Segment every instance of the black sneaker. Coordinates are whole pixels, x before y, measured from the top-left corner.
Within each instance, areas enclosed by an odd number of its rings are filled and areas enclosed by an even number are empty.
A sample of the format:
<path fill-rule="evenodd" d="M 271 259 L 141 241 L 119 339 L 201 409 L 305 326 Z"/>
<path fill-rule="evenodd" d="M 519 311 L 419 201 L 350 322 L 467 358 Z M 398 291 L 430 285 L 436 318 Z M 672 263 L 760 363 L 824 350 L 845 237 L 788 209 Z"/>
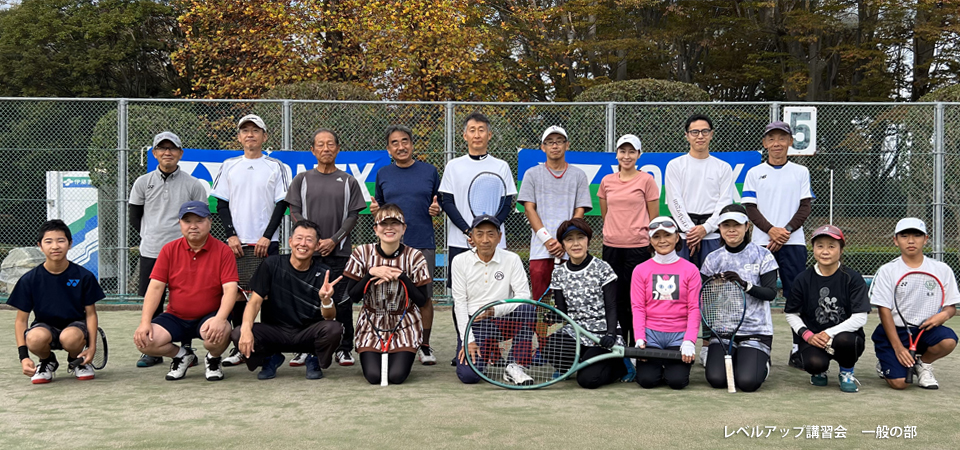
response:
<path fill-rule="evenodd" d="M 191 349 L 187 348 L 185 356 L 172 358 L 172 361 L 170 366 L 170 370 L 166 376 L 165 379 L 170 381 L 182 379 L 185 375 L 187 370 L 192 364 L 196 362 L 197 358 Z"/>
<path fill-rule="evenodd" d="M 155 365 L 163 363 L 163 357 L 158 357 L 142 354 L 138 360 L 135 366 L 142 368 L 151 367 Z"/>
<path fill-rule="evenodd" d="M 305 358 L 306 374 L 306 379 L 311 380 L 315 380 L 323 378 L 324 376 L 317 356 L 311 354 Z"/>
<path fill-rule="evenodd" d="M 798 369 L 803 370 L 803 364 L 799 352 L 794 352 L 790 355 L 788 364 L 789 366 Z"/>

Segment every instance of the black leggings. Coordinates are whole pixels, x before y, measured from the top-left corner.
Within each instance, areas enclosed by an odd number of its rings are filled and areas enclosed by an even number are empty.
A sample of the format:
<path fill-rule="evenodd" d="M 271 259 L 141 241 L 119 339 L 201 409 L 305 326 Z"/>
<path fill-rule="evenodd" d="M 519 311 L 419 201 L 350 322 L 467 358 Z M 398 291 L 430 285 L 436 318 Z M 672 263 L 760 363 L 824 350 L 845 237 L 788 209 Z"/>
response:
<path fill-rule="evenodd" d="M 833 339 L 832 347 L 834 351 L 833 355 L 818 347 L 813 346 L 805 342 L 799 344 L 799 351 L 804 370 L 811 374 L 819 374 L 825 372 L 829 367 L 831 359 L 836 361 L 841 368 L 853 368 L 865 349 L 865 339 L 862 330 L 858 332 L 843 332 L 836 335 Z"/>
<path fill-rule="evenodd" d="M 576 378 L 579 386 L 588 389 L 594 389 L 617 381 L 627 373 L 623 358 L 612 358 L 594 363 L 577 371 Z M 552 335 L 541 351 L 543 356 L 561 373 L 567 372 L 573 365 L 573 357 L 577 343 L 575 339 L 563 332 L 559 332 Z M 585 360 L 610 352 L 602 347 L 589 346 L 580 346 L 580 362 Z"/>
<path fill-rule="evenodd" d="M 651 258 L 650 252 L 645 248 L 625 248 L 609 247 L 605 245 L 602 248 L 602 259 L 609 264 L 617 276 L 617 317 L 621 334 L 628 346 L 634 345 L 633 328 L 633 312 L 631 302 L 631 283 L 633 270 L 638 265 Z"/>
<path fill-rule="evenodd" d="M 388 384 L 400 384 L 404 382 L 409 375 L 416 356 L 414 352 L 402 351 L 388 354 Z M 380 384 L 381 380 L 381 353 L 372 351 L 367 351 L 359 353 L 360 362 L 365 379 L 371 384 Z"/>
<path fill-rule="evenodd" d="M 642 361 L 637 359 L 637 369 L 636 380 L 641 387 L 648 389 L 656 387 L 662 383 L 666 383 L 670 388 L 678 390 L 686 387 L 689 383 L 689 375 L 692 365 L 679 360 L 649 359 Z M 668 350 L 679 350 L 680 346 L 667 347 Z"/>
<path fill-rule="evenodd" d="M 759 349 L 742 345 L 741 338 L 736 339 L 740 345 L 734 349 L 733 354 L 734 376 L 736 388 L 745 392 L 753 392 L 758 390 L 767 377 L 769 369 L 769 355 L 763 351 Z M 713 388 L 726 388 L 727 386 L 724 358 L 724 347 L 718 342 L 713 342 L 709 346 L 705 375 L 708 382 Z"/>

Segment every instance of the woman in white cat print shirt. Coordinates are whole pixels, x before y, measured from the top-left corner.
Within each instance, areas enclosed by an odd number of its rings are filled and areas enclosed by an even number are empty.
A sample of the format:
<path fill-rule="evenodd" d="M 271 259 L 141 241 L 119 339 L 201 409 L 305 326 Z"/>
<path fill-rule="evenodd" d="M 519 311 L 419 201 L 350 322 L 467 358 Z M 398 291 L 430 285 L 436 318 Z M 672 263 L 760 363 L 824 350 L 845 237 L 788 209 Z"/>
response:
<path fill-rule="evenodd" d="M 695 265 L 678 257 L 676 252 L 680 244 L 677 225 L 672 218 L 663 216 L 651 220 L 649 229 L 653 258 L 637 266 L 633 272 L 631 288 L 631 302 L 633 313 L 633 326 L 637 347 L 642 348 L 648 347 L 681 351 L 683 359 L 679 361 L 654 359 L 638 360 L 636 370 L 636 380 L 642 388 L 653 388 L 665 383 L 673 389 L 682 389 L 688 385 L 690 369 L 695 355 L 695 342 L 700 325 L 699 296 L 701 285 L 701 276 Z"/>

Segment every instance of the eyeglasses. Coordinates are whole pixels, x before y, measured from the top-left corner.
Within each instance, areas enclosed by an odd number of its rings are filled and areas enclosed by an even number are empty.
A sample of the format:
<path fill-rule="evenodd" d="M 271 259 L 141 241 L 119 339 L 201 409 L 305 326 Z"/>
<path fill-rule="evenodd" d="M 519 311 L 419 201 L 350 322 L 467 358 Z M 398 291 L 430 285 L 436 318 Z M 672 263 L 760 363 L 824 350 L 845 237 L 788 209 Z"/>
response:
<path fill-rule="evenodd" d="M 652 232 L 657 229 L 663 228 L 666 229 L 676 229 L 676 225 L 673 221 L 664 220 L 663 221 L 651 222 L 648 227 L 649 231 Z"/>
<path fill-rule="evenodd" d="M 567 142 L 566 140 L 551 140 L 547 141 L 544 141 L 543 144 L 546 147 L 550 147 L 561 146 Z"/>
<path fill-rule="evenodd" d="M 155 151 L 162 154 L 163 153 L 174 153 L 181 150 L 181 149 L 173 147 L 174 148 L 168 147 L 155 147 L 154 150 Z"/>
<path fill-rule="evenodd" d="M 708 128 L 707 129 L 693 130 L 688 130 L 687 133 L 692 136 L 697 137 L 701 135 L 702 134 L 705 136 L 712 134 L 713 130 Z"/>

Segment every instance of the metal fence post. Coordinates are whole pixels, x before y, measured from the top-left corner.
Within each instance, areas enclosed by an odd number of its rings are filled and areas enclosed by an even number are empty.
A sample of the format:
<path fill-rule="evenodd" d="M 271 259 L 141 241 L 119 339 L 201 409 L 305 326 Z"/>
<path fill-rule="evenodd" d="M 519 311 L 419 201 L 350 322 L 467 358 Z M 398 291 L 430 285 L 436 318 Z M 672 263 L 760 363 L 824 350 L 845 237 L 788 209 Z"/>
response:
<path fill-rule="evenodd" d="M 455 146 L 455 106 L 453 102 L 446 102 L 444 105 L 444 127 L 445 131 L 444 136 L 444 166 L 454 158 Z M 444 244 L 443 249 L 445 257 L 445 275 L 448 280 L 451 274 L 451 262 L 449 252 L 449 242 L 447 242 L 448 231 L 448 220 L 444 220 L 444 228 L 443 232 L 444 240 Z M 445 282 L 444 287 L 445 296 L 449 297 L 453 295 Z"/>
<path fill-rule="evenodd" d="M 117 294 L 121 301 L 127 300 L 127 278 L 129 267 L 129 246 L 127 232 L 127 211 L 126 204 L 128 167 L 127 169 L 129 147 L 128 138 L 128 99 L 119 99 L 118 104 L 117 125 L 118 132 L 117 159 L 118 163 L 117 186 L 117 224 L 118 228 L 117 237 L 117 259 L 118 263 L 117 274 Z"/>
<path fill-rule="evenodd" d="M 772 102 L 770 105 L 770 122 L 778 121 L 780 116 L 780 102 Z"/>
<path fill-rule="evenodd" d="M 616 151 L 614 147 L 616 142 L 616 126 L 615 103 L 610 102 L 606 106 L 606 139 L 604 151 L 610 152 L 611 151 Z"/>
<path fill-rule="evenodd" d="M 283 131 L 282 146 L 282 150 L 287 151 L 292 151 L 292 102 L 289 100 L 284 100 L 282 104 L 282 127 Z M 290 252 L 288 241 L 286 237 L 290 236 L 291 230 L 291 224 L 290 215 L 283 218 L 281 226 L 281 235 L 280 239 L 281 247 L 281 252 L 285 254 Z"/>
<path fill-rule="evenodd" d="M 933 150 L 933 165 L 934 169 L 933 180 L 933 244 L 933 255 L 935 259 L 942 261 L 944 252 L 944 199 L 945 179 L 944 172 L 945 168 L 944 137 L 944 115 L 945 105 L 941 102 L 937 102 L 935 106 Z"/>

